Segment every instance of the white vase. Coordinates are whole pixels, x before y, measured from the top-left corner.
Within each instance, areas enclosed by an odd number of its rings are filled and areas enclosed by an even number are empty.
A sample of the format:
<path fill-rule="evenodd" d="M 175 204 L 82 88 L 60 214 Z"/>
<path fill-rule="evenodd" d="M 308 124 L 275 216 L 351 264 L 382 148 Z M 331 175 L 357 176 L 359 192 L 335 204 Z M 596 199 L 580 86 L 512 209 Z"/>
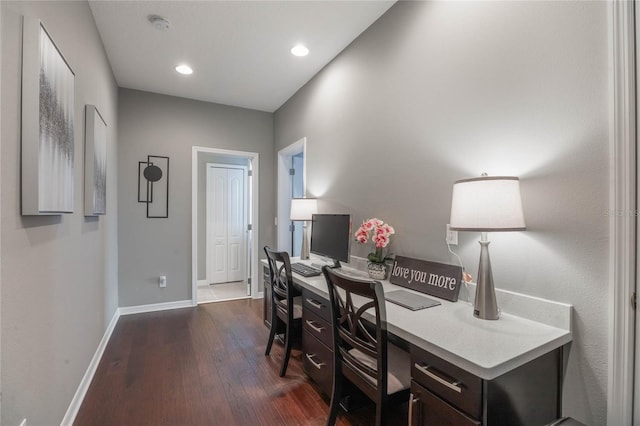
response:
<path fill-rule="evenodd" d="M 370 278 L 377 280 L 384 280 L 386 277 L 387 268 L 386 264 L 382 263 L 368 262 L 368 273 Z"/>

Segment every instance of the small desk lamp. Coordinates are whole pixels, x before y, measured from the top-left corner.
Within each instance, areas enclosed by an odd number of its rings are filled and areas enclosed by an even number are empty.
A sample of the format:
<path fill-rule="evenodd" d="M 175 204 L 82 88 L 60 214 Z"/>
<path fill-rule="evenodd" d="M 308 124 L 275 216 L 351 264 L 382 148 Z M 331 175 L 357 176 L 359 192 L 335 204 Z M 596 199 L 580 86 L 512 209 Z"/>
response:
<path fill-rule="evenodd" d="M 317 199 L 313 198 L 292 198 L 291 203 L 291 207 L 290 220 L 295 221 L 303 221 L 303 235 L 300 259 L 304 260 L 309 259 L 309 248 L 307 234 L 307 221 L 312 220 L 312 215 L 317 213 Z"/>
<path fill-rule="evenodd" d="M 482 232 L 480 242 L 481 250 L 474 307 L 474 316 L 481 319 L 495 320 L 499 318 L 499 310 L 497 304 L 488 248 L 489 242 L 487 236 L 487 232 L 521 231 L 526 229 L 523 213 L 520 194 L 519 181 L 518 177 L 490 177 L 483 173 L 482 177 L 460 180 L 455 182 L 453 188 L 450 223 L 450 230 Z"/>

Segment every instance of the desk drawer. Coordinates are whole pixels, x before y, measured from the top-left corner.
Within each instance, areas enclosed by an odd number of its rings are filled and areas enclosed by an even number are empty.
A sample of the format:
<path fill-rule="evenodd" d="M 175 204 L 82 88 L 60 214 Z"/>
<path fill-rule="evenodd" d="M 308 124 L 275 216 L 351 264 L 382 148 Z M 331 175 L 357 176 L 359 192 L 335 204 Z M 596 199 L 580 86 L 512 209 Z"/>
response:
<path fill-rule="evenodd" d="M 303 326 L 304 332 L 311 334 L 329 348 L 333 348 L 333 344 L 331 324 L 309 310 L 305 308 L 303 311 Z"/>
<path fill-rule="evenodd" d="M 414 426 L 480 426 L 482 422 L 469 417 L 445 401 L 439 398 L 429 391 L 412 380 L 411 389 L 412 398 L 410 402 L 410 411 L 409 425 Z"/>
<path fill-rule="evenodd" d="M 328 300 L 321 297 L 310 291 L 303 289 L 303 311 L 307 309 L 315 314 L 322 319 L 330 323 L 331 321 L 331 309 Z"/>
<path fill-rule="evenodd" d="M 314 337 L 307 332 L 303 332 L 302 337 L 302 344 L 303 350 L 302 359 L 303 369 L 327 396 L 331 397 L 333 382 L 333 354 L 331 350 Z"/>
<path fill-rule="evenodd" d="M 437 396 L 447 401 L 457 408 L 463 411 L 476 419 L 480 419 L 482 414 L 482 379 L 422 349 L 411 346 L 411 375 L 414 380 Z"/>

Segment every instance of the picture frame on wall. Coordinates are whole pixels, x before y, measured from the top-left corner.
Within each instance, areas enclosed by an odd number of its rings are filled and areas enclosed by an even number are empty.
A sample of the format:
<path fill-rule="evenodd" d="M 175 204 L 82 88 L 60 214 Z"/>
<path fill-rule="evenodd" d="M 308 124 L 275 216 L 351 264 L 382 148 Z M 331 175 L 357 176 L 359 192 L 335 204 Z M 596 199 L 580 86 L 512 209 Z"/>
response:
<path fill-rule="evenodd" d="M 23 21 L 22 109 L 21 172 L 21 214 L 26 215 L 51 215 L 74 212 L 74 94 L 75 74 L 40 19 L 24 16 Z"/>
<path fill-rule="evenodd" d="M 87 104 L 85 107 L 85 156 L 84 179 L 84 216 L 97 216 L 106 214 L 107 164 L 107 125 L 104 119 L 95 106 Z"/>

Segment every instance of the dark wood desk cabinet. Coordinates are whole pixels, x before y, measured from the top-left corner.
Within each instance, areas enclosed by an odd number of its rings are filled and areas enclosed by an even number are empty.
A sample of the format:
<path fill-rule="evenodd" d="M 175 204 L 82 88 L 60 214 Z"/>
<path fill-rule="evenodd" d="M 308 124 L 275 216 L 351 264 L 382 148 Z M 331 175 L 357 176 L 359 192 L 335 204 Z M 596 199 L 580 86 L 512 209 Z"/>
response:
<path fill-rule="evenodd" d="M 470 425 L 501 426 L 539 426 L 544 425 L 558 418 L 560 413 L 560 398 L 562 349 L 557 349 L 523 365 L 492 380 L 483 380 L 420 348 L 411 346 L 411 356 L 412 394 L 410 405 L 411 425 L 463 426 Z"/>
<path fill-rule="evenodd" d="M 445 360 L 424 349 L 409 343 L 411 358 L 411 399 L 409 403 L 411 425 L 452 426 L 482 425 L 487 426 L 538 426 L 545 425 L 560 417 L 561 409 L 562 363 L 563 355 L 561 346 L 490 380 L 484 379 Z M 303 307 L 302 358 L 303 370 L 318 386 L 330 398 L 333 384 L 333 343 L 329 302 L 324 295 L 319 295 L 316 286 L 299 279 L 298 284 L 302 287 Z M 264 323 L 270 328 L 271 312 L 271 292 L 267 266 L 263 274 L 264 296 Z M 464 306 L 448 303 L 440 314 L 453 318 Z M 478 328 L 478 332 L 487 334 L 487 338 L 506 344 L 508 337 L 491 335 Z M 558 333 L 544 329 L 539 333 L 546 332 L 551 340 Z M 522 322 L 523 326 L 531 329 L 531 322 Z M 511 323 L 518 324 L 519 319 L 510 318 Z M 537 334 L 533 333 L 531 338 L 536 338 Z M 521 337 L 518 344 L 524 344 Z M 424 311 L 423 316 L 430 314 Z M 390 334 L 390 339 L 396 337 Z"/>
<path fill-rule="evenodd" d="M 302 360 L 303 368 L 307 375 L 314 380 L 319 387 L 327 396 L 331 397 L 333 382 L 333 342 L 329 301 L 304 288 L 302 292 L 303 303 Z"/>
<path fill-rule="evenodd" d="M 331 397 L 333 382 L 333 348 L 329 301 L 306 289 L 302 289 L 303 304 L 302 359 L 303 368 L 306 373 L 319 387 L 327 396 Z M 264 289 L 263 308 L 263 320 L 265 325 L 270 328 L 272 310 L 271 289 L 269 279 L 269 267 L 263 267 L 263 285 Z"/>

